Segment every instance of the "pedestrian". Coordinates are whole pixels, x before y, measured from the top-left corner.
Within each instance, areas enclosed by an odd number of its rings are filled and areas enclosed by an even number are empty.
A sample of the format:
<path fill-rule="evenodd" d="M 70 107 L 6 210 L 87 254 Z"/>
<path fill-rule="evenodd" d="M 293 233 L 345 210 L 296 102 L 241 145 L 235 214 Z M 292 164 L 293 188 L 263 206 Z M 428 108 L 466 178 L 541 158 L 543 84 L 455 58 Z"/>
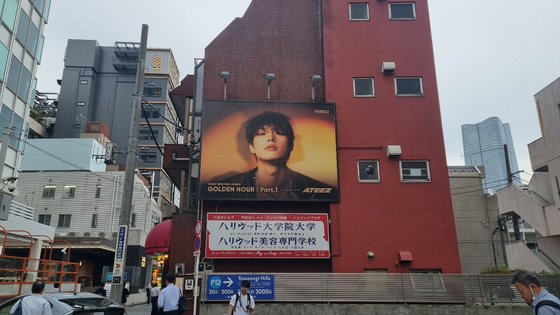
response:
<path fill-rule="evenodd" d="M 46 293 L 57 293 L 61 292 L 60 285 L 60 283 L 56 282 L 55 284 L 54 282 L 53 289 L 50 290 Z"/>
<path fill-rule="evenodd" d="M 163 310 L 163 314 L 170 315 L 180 315 L 178 310 L 178 306 L 179 298 L 182 294 L 180 288 L 174 285 L 175 277 L 174 273 L 168 273 L 165 278 L 166 283 L 166 287 L 163 289 L 161 291 L 158 298 L 158 308 Z"/>
<path fill-rule="evenodd" d="M 100 287 L 95 290 L 94 294 L 96 294 L 101 296 L 106 297 L 107 293 L 105 287 L 104 289 L 104 285 L 101 285 Z"/>
<path fill-rule="evenodd" d="M 255 310 L 255 303 L 254 298 L 252 298 L 248 292 L 251 284 L 248 280 L 243 280 L 241 283 L 241 288 L 239 292 L 232 296 L 229 304 L 228 315 L 244 315 Z"/>
<path fill-rule="evenodd" d="M 52 315 L 51 306 L 49 302 L 41 296 L 43 294 L 45 286 L 45 282 L 41 280 L 36 280 L 33 284 L 31 290 L 33 295 L 22 297 L 19 301 L 15 303 L 10 311 L 10 314 L 14 314 L 20 303 L 22 306 L 22 315 Z"/>
<path fill-rule="evenodd" d="M 150 290 L 150 294 L 152 306 L 151 315 L 158 315 L 158 299 L 160 292 L 159 288 L 157 287 L 157 283 L 153 283 L 152 285 L 152 289 Z"/>
<path fill-rule="evenodd" d="M 125 282 L 123 286 L 122 292 L 121 303 L 123 305 L 125 305 L 129 296 L 129 291 L 126 287 L 126 286 L 128 282 Z"/>
<path fill-rule="evenodd" d="M 519 271 L 514 276 L 511 281 L 515 286 L 521 296 L 527 303 L 533 307 L 533 315 L 560 315 L 560 300 L 545 289 L 541 287 L 539 279 L 531 273 L 527 271 Z"/>
<path fill-rule="evenodd" d="M 150 287 L 148 287 L 144 290 L 146 291 L 147 302 L 148 306 L 150 303 Z"/>

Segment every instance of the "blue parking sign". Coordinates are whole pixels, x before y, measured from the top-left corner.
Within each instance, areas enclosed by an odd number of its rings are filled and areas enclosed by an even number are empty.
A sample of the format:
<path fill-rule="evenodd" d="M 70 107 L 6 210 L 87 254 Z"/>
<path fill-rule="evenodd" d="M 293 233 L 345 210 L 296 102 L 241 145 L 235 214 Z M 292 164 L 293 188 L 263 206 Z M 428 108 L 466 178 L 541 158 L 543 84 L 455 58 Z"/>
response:
<path fill-rule="evenodd" d="M 249 294 L 257 300 L 274 300 L 274 275 L 264 274 L 227 275 L 219 274 L 209 274 L 207 278 L 207 289 L 206 296 L 207 300 L 229 300 L 231 296 L 239 291 L 241 286 L 241 281 L 246 280 L 250 281 L 251 285 L 249 292 Z"/>

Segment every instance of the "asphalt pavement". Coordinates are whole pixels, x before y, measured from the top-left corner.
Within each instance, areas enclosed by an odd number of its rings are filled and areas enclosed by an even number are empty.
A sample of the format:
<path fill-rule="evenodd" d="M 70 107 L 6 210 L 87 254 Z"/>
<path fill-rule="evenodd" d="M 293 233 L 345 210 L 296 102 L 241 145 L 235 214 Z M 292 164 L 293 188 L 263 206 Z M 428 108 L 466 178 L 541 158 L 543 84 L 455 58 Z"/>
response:
<path fill-rule="evenodd" d="M 128 315 L 149 315 L 151 312 L 151 304 L 139 304 L 141 305 L 137 305 L 131 306 L 126 308 L 127 312 Z"/>

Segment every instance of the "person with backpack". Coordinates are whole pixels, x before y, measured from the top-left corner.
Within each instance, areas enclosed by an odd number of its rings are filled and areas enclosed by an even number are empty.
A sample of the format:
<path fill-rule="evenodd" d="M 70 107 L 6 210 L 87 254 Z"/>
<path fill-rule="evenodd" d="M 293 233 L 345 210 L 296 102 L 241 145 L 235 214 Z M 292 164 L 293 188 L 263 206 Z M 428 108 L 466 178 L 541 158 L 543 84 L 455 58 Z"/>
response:
<path fill-rule="evenodd" d="M 45 282 L 41 280 L 36 280 L 33 284 L 31 289 L 32 293 L 31 295 L 22 297 L 18 302 L 16 302 L 10 311 L 10 314 L 21 315 L 52 315 L 51 305 L 48 301 L 41 296 L 43 294 L 45 286 Z"/>
<path fill-rule="evenodd" d="M 162 309 L 162 313 L 166 315 L 180 315 L 179 306 L 179 299 L 182 294 L 180 288 L 174 285 L 175 279 L 175 275 L 172 273 L 168 273 L 165 277 L 166 287 L 159 293 L 157 305 L 158 305 L 158 309 Z"/>
<path fill-rule="evenodd" d="M 232 296 L 229 304 L 228 315 L 245 315 L 255 310 L 255 303 L 254 298 L 252 298 L 248 292 L 251 284 L 248 280 L 243 280 L 241 283 L 241 287 L 239 292 Z"/>
<path fill-rule="evenodd" d="M 527 303 L 533 307 L 533 315 L 560 315 L 560 300 L 541 286 L 539 279 L 531 273 L 527 271 L 519 271 L 513 276 L 511 283 L 514 284 L 521 296 Z"/>

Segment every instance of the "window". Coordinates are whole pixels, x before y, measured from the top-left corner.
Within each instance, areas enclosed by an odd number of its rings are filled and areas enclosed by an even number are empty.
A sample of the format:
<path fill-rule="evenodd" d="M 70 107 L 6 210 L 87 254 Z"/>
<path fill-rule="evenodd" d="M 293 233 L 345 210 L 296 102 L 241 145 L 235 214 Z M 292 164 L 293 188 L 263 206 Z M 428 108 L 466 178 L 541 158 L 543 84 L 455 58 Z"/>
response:
<path fill-rule="evenodd" d="M 374 82 L 373 78 L 354 78 L 354 96 L 359 97 L 371 97 L 375 96 L 374 93 Z"/>
<path fill-rule="evenodd" d="M 56 186 L 45 185 L 43 189 L 43 198 L 53 198 L 55 195 Z"/>
<path fill-rule="evenodd" d="M 423 96 L 422 78 L 418 77 L 401 77 L 399 78 L 395 78 L 395 91 L 397 96 Z"/>
<path fill-rule="evenodd" d="M 22 64 L 15 56 L 16 55 L 12 55 L 11 61 L 8 73 L 7 82 L 6 82 L 9 87 L 15 92 L 17 92 L 17 88 L 19 80 L 20 72 L 21 72 Z"/>
<path fill-rule="evenodd" d="M 404 3 L 389 3 L 389 11 L 390 19 L 395 20 L 412 19 L 416 19 L 416 17 L 415 6 L 413 2 L 407 3 L 402 2 Z"/>
<path fill-rule="evenodd" d="M 159 111 L 160 113 L 160 109 L 158 109 L 156 110 L 150 107 L 145 107 L 144 110 L 141 115 L 143 119 L 144 118 L 146 117 L 151 118 L 159 118 L 160 116 Z"/>
<path fill-rule="evenodd" d="M 32 75 L 31 77 L 31 72 L 24 66 L 23 65 L 22 69 L 19 82 L 19 86 L 17 91 L 18 95 L 22 97 L 26 102 L 29 98 L 29 93 L 31 85 Z"/>
<path fill-rule="evenodd" d="M 44 5 L 44 0 L 35 0 L 34 4 L 37 9 L 41 14 L 43 13 Z"/>
<path fill-rule="evenodd" d="M 63 186 L 63 193 L 62 198 L 65 199 L 70 198 L 74 198 L 75 194 L 76 186 Z"/>
<path fill-rule="evenodd" d="M 157 140 L 159 131 L 157 130 L 153 130 L 154 137 L 149 129 L 142 129 L 140 130 L 139 131 L 139 140 Z"/>
<path fill-rule="evenodd" d="M 100 198 L 101 192 L 101 185 L 98 184 L 96 187 L 95 199 L 96 198 Z"/>
<path fill-rule="evenodd" d="M 96 228 L 97 226 L 98 214 L 92 214 L 91 228 Z"/>
<path fill-rule="evenodd" d="M 30 19 L 23 9 L 21 9 L 17 28 L 16 33 L 16 38 L 20 41 L 22 45 L 26 45 L 27 36 L 30 22 Z"/>
<path fill-rule="evenodd" d="M 49 226 L 50 226 L 51 219 L 51 215 L 39 215 L 38 222 L 39 223 Z"/>
<path fill-rule="evenodd" d="M 136 215 L 135 213 L 131 213 L 131 219 L 130 226 L 132 227 L 136 227 L 135 223 L 136 221 Z"/>
<path fill-rule="evenodd" d="M 364 161 L 358 161 L 358 170 L 359 182 L 378 182 L 380 181 L 379 174 L 379 165 L 378 161 L 372 160 L 366 161 L 368 160 Z"/>
<path fill-rule="evenodd" d="M 17 0 L 7 0 L 5 1 L 4 10 L 2 16 L 2 18 L 3 22 L 7 25 L 10 30 L 13 31 L 13 29 L 16 17 L 17 12 L 18 4 Z"/>
<path fill-rule="evenodd" d="M 5 72 L 6 70 L 6 66 L 8 58 L 9 53 L 8 49 L 4 44 L 0 43 L 0 79 L 4 79 Z"/>
<path fill-rule="evenodd" d="M 24 130 L 23 129 L 23 118 L 16 114 L 13 115 L 12 123 L 12 127 L 16 129 L 13 130 L 13 137 L 10 137 L 9 144 L 16 148 L 19 148 L 20 140 L 22 138 Z"/>
<path fill-rule="evenodd" d="M 367 3 L 350 3 L 350 20 L 369 20 L 369 4 Z"/>
<path fill-rule="evenodd" d="M 158 97 L 162 96 L 162 88 L 156 87 L 146 87 L 148 88 L 144 88 L 144 92 L 143 90 L 144 96 L 151 97 Z"/>
<path fill-rule="evenodd" d="M 40 64 L 41 61 L 43 48 L 44 42 L 44 36 L 42 36 L 39 43 L 39 49 L 37 55 L 37 60 Z"/>
<path fill-rule="evenodd" d="M 139 158 L 141 162 L 150 163 L 155 163 L 156 161 L 156 153 L 154 152 L 140 152 L 139 154 Z"/>
<path fill-rule="evenodd" d="M 39 31 L 37 27 L 32 23 L 30 23 L 29 33 L 27 38 L 27 42 L 26 45 L 28 50 L 31 54 L 32 56 L 36 56 L 37 49 L 38 45 L 39 35 Z"/>
<path fill-rule="evenodd" d="M 428 161 L 400 161 L 401 171 L 401 181 L 430 181 L 429 165 Z"/>
<path fill-rule="evenodd" d="M 60 214 L 59 217 L 58 223 L 58 227 L 62 227 L 66 228 L 70 227 L 71 217 L 71 215 L 69 214 Z"/>

